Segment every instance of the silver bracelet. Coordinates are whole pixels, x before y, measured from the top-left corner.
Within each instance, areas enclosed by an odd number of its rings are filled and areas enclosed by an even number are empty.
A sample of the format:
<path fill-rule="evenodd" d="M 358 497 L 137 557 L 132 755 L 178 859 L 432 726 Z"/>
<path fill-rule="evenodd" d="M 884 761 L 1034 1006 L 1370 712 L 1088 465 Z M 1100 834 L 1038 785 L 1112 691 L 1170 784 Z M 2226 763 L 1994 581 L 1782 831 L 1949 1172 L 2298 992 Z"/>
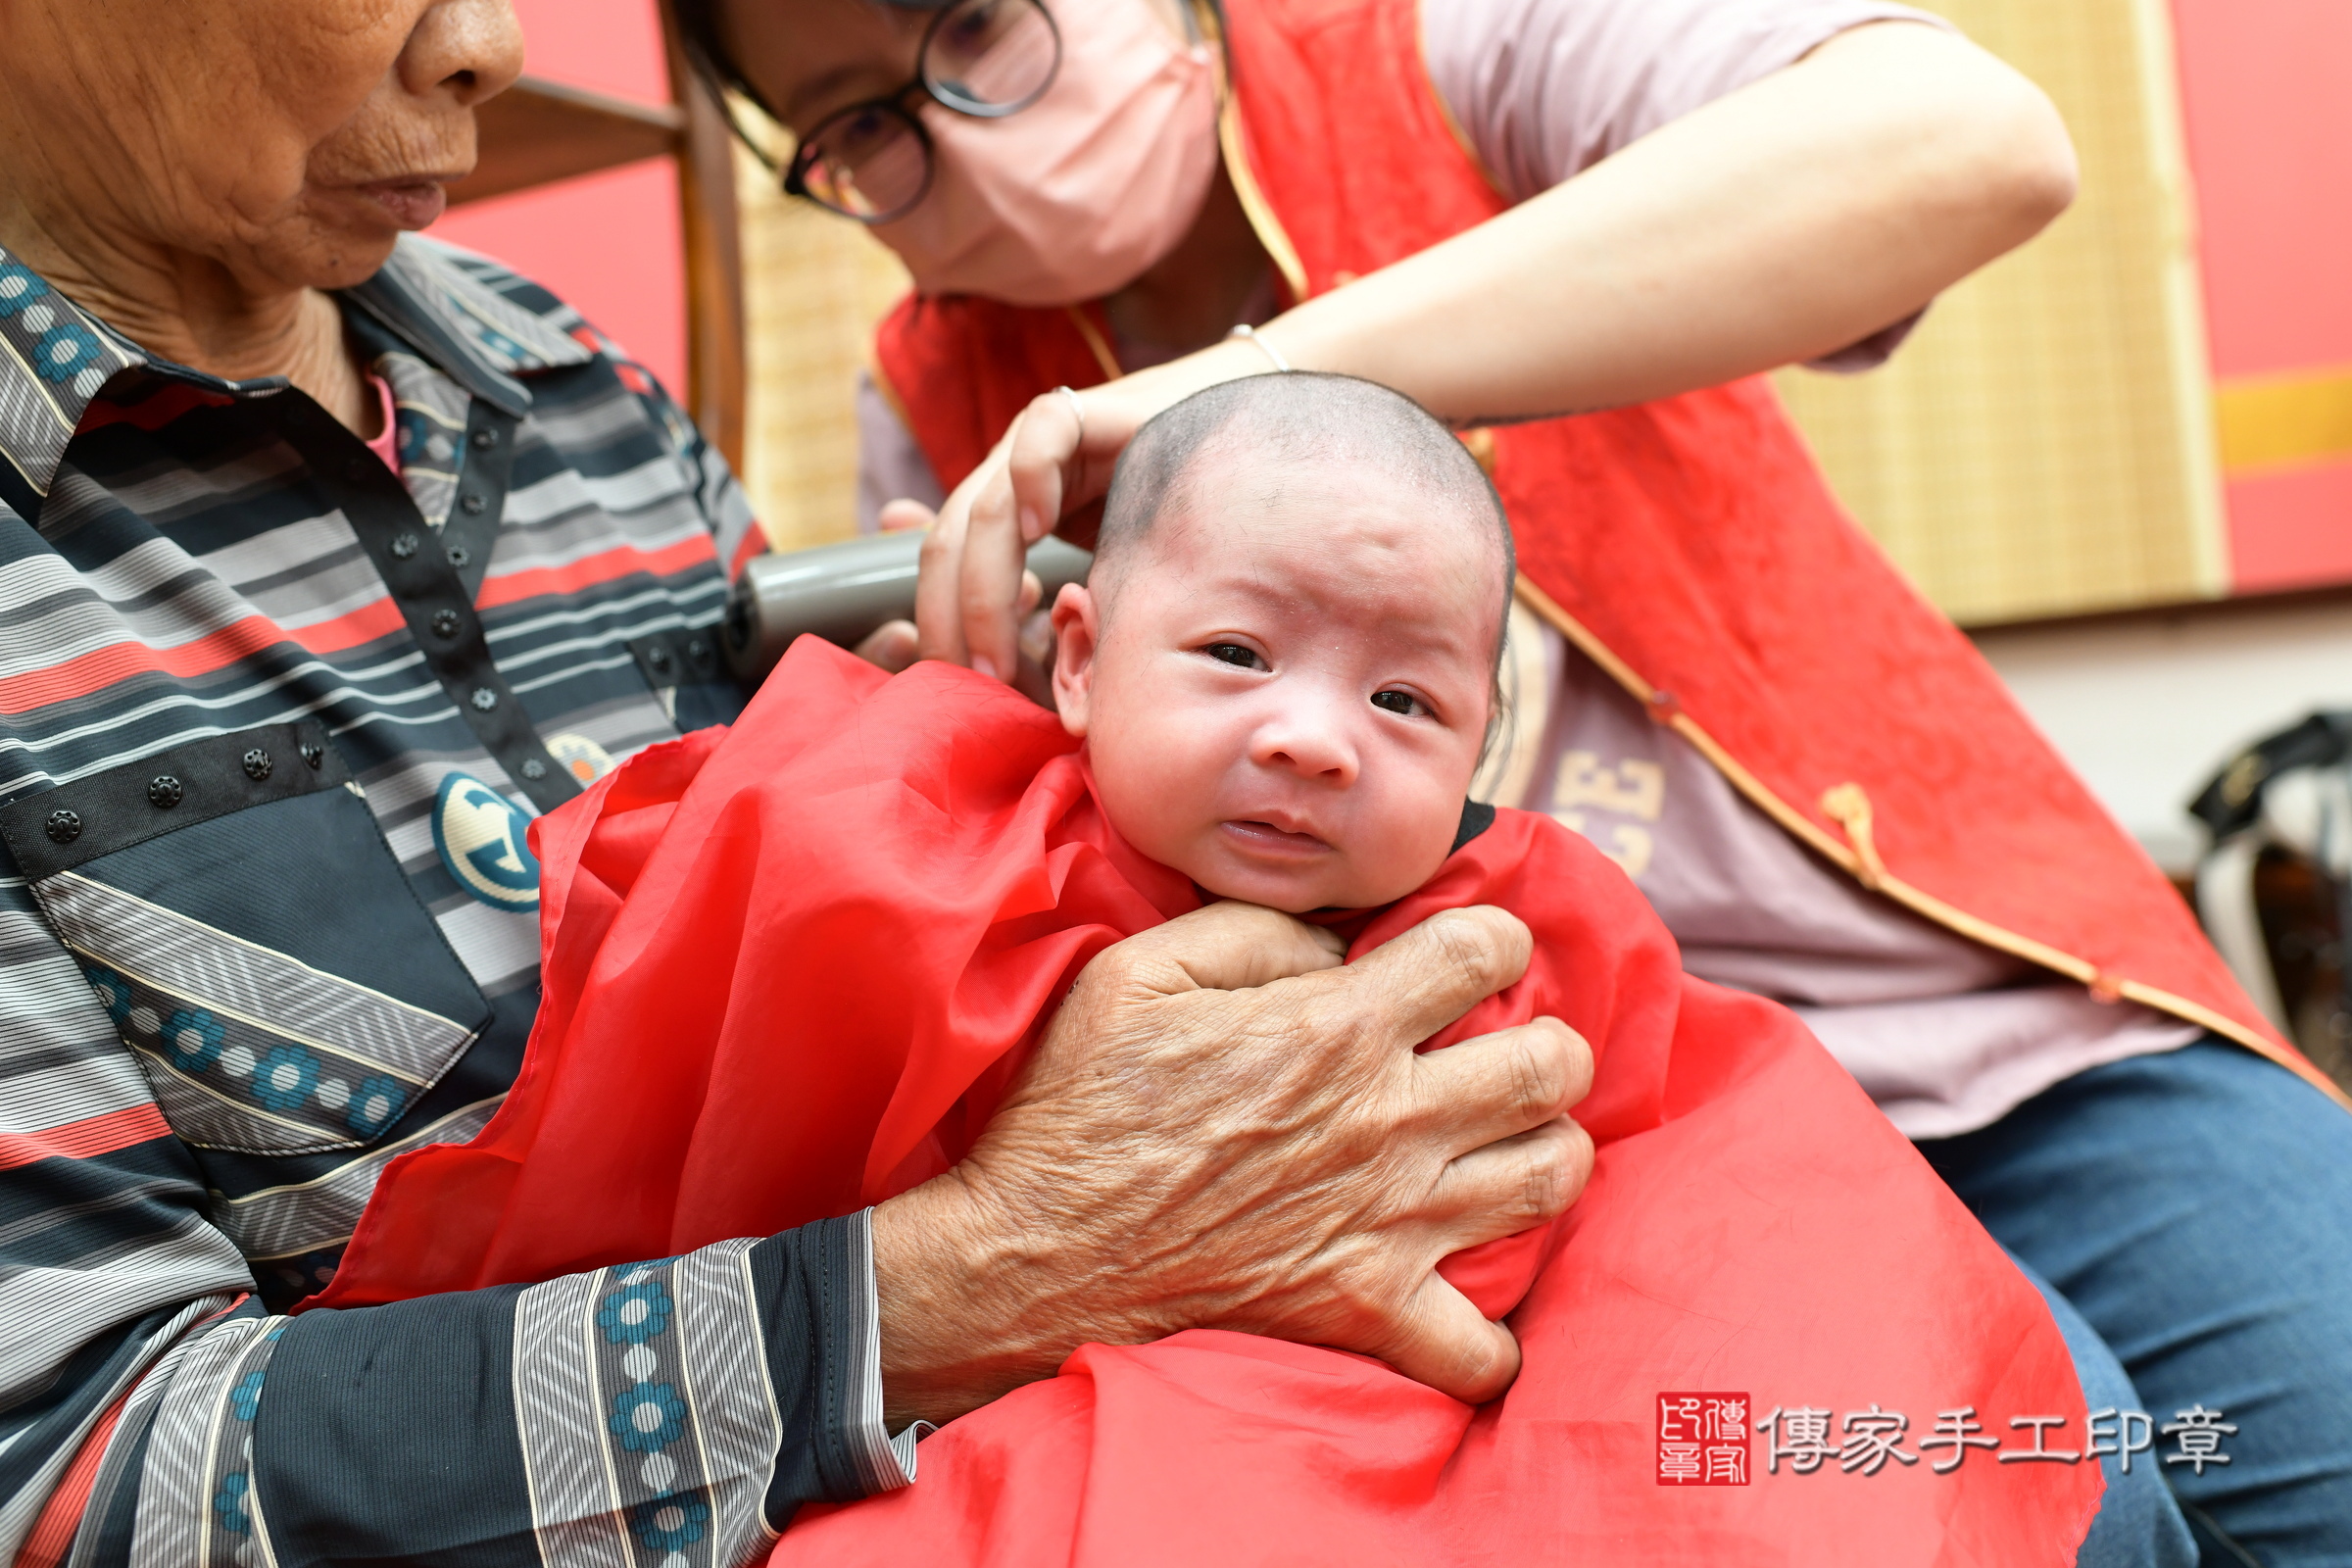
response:
<path fill-rule="evenodd" d="M 1278 371 L 1289 372 L 1295 368 L 1273 346 L 1262 338 L 1254 327 L 1246 323 L 1236 325 L 1229 334 L 1229 338 L 1249 341 L 1264 354 Z"/>

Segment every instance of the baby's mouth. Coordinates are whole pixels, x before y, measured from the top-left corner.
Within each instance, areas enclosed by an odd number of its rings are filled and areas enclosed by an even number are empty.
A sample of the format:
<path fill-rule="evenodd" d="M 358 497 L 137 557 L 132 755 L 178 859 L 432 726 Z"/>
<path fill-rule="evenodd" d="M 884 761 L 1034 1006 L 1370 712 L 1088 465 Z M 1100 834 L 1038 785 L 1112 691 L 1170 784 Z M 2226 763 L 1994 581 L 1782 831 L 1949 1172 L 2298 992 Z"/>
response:
<path fill-rule="evenodd" d="M 1311 834 L 1290 830 L 1269 821 L 1258 819 L 1227 819 L 1221 825 L 1245 850 L 1271 856 L 1303 858 L 1328 853 L 1331 847 L 1327 842 Z"/>

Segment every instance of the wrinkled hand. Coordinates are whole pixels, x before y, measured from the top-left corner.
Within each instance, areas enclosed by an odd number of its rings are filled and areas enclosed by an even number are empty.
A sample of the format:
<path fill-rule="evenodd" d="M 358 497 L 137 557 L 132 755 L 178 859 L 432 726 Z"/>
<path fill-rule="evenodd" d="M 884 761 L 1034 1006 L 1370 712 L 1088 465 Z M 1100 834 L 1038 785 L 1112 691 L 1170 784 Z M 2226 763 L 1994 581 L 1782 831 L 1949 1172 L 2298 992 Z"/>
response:
<path fill-rule="evenodd" d="M 1507 1387 L 1519 1367 L 1516 1341 L 1433 1271 L 1442 1256 L 1559 1215 L 1580 1194 L 1592 1168 L 1591 1140 L 1564 1114 L 1591 1086 L 1590 1047 L 1548 1017 L 1423 1055 L 1412 1048 L 1525 971 L 1531 938 L 1517 918 L 1491 906 L 1441 913 L 1353 965 L 1342 966 L 1331 935 L 1272 910 L 1223 903 L 1108 948 L 1085 969 L 1031 1061 L 969 1156 L 954 1170 L 876 1208 L 872 1228 L 889 1420 L 947 1419 L 1054 1370 L 1079 1344 L 1142 1344 L 1189 1327 L 1217 1327 L 1362 1351 L 1452 1396 L 1481 1402 Z"/>
<path fill-rule="evenodd" d="M 1076 394 L 1079 407 L 1058 390 L 1036 398 L 1018 417 L 989 457 L 948 496 L 925 542 L 918 590 L 916 657 L 959 662 L 1010 683 L 1019 665 L 1020 597 L 1026 549 L 1104 496 L 1119 455 L 1138 429 L 1154 415 L 1195 392 L 1224 381 L 1271 370 L 1262 352 L 1246 343 L 1227 343 Z M 1091 547 L 1091 534 L 1071 541 Z"/>

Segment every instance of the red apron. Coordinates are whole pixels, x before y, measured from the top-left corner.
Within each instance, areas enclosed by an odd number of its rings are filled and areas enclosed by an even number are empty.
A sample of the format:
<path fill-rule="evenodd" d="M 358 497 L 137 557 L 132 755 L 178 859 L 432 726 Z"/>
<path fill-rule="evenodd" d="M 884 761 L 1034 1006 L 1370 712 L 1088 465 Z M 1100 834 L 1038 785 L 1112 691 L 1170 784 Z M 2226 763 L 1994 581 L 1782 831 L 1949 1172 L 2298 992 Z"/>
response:
<path fill-rule="evenodd" d="M 2027 1567 L 2069 1563 L 2101 1491 L 2096 1465 L 1998 1464 L 1982 1447 L 1949 1475 L 1922 1446 L 1940 1412 L 1971 1406 L 1984 1432 L 2009 1439 L 2008 1415 L 2085 1417 L 2068 1353 L 2040 1298 L 1789 1012 L 1684 976 L 1674 945 L 1632 884 L 1592 847 L 1545 817 L 1505 810 L 1415 895 L 1345 926 L 1355 957 L 1440 908 L 1491 902 L 1518 912 L 1536 937 L 1529 972 L 1430 1044 L 1556 1014 L 1594 1045 L 1596 1085 L 1578 1114 L 1598 1148 L 1591 1189 L 1563 1221 L 1447 1259 L 1445 1272 L 1490 1314 L 1511 1312 L 1526 1366 L 1506 1397 L 1472 1410 L 1357 1355 L 1201 1331 L 1144 1347 L 1081 1348 L 1061 1374 L 956 1421 L 922 1446 L 917 1486 L 847 1508 L 807 1510 L 778 1547 L 778 1562 L 1172 1564 L 1795 1560 Z M 804 638 L 732 731 L 706 731 L 639 756 L 532 829 L 542 866 L 544 1001 L 521 1076 L 499 1115 L 473 1144 L 412 1152 L 387 1168 L 324 1304 L 347 1305 L 555 1276 L 782 1229 L 884 1200 L 946 1168 L 970 1147 L 1056 999 L 1102 947 L 1197 906 L 1187 878 L 1135 855 L 1104 823 L 1073 743 L 1053 717 L 997 683 L 934 662 L 891 678 L 835 648 Z M 1905 1417 L 1899 1458 L 1835 1457 L 1887 1413 Z M 1787 1423 L 1756 1431 L 1769 1413 L 1826 1412 L 1828 1461 Z"/>
<path fill-rule="evenodd" d="M 1767 382 L 1758 378 L 1633 408 L 1492 430 L 1492 472 L 1513 519 L 1527 602 L 1723 770 L 1735 786 L 1803 843 L 1870 887 L 1957 933 L 2046 966 L 2109 1000 L 2129 998 L 2221 1032 L 2344 1098 L 2272 1029 L 2203 936 L 2183 901 L 2044 741 L 1972 645 L 1908 585 L 1838 505 Z M 1295 298 L 1313 297 L 1476 225 L 1508 206 L 1471 157 L 1427 77 L 1419 47 L 1419 0 L 1226 0 L 1231 90 L 1225 126 L 1227 168 Z M 975 466 L 1030 399 L 1058 385 L 1092 386 L 1116 371 L 1101 311 L 1022 309 L 967 297 L 906 298 L 879 328 L 876 368 L 943 483 L 953 486 Z"/>

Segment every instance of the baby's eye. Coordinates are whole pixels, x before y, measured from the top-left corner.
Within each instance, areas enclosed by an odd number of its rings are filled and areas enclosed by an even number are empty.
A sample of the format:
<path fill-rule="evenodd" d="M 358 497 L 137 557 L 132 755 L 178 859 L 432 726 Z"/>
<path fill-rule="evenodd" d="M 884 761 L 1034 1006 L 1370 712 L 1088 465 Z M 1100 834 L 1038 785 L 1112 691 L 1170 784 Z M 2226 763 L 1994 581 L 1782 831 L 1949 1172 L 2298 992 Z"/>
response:
<path fill-rule="evenodd" d="M 1203 650 L 1209 657 L 1231 664 L 1246 668 L 1262 669 L 1267 667 L 1258 654 L 1253 650 L 1244 645 L 1229 643 L 1216 643 L 1208 646 Z"/>
<path fill-rule="evenodd" d="M 1374 706 L 1388 711 L 1407 716 L 1427 716 L 1431 712 L 1424 705 L 1408 693 L 1396 690 L 1387 690 L 1375 694 L 1370 700 Z"/>

